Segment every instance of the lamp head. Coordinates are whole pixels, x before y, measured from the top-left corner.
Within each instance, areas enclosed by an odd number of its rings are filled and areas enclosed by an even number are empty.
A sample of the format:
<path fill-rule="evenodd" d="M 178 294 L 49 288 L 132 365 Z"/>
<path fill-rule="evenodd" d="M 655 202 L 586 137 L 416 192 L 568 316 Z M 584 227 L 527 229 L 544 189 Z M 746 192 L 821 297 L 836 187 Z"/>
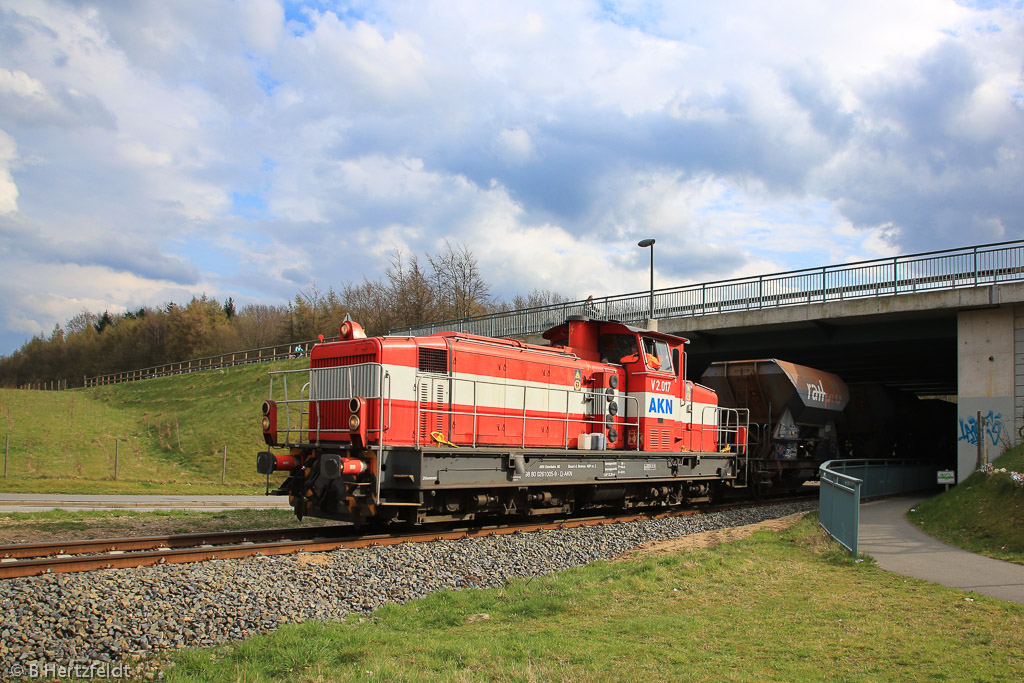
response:
<path fill-rule="evenodd" d="M 656 240 L 652 238 L 648 238 L 638 242 L 638 246 L 643 248 L 653 246 Z"/>

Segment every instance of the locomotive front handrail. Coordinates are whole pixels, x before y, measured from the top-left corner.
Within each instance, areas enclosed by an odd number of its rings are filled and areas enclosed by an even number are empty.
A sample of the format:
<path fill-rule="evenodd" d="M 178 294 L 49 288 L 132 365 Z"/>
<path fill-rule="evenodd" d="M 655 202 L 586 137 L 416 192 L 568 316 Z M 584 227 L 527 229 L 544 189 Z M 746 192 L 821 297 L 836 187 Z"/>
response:
<path fill-rule="evenodd" d="M 270 400 L 274 400 L 274 389 L 275 379 L 281 380 L 281 390 L 285 399 L 275 401 L 278 406 L 283 406 L 285 411 L 285 429 L 280 431 L 286 437 L 281 446 L 294 446 L 309 440 L 290 441 L 292 434 L 315 434 L 313 442 L 319 444 L 325 434 L 351 434 L 352 430 L 345 428 L 324 428 L 320 408 L 322 402 L 343 401 L 359 396 L 368 399 L 382 399 L 384 395 L 384 383 L 386 379 L 390 388 L 390 376 L 379 363 L 363 363 L 346 366 L 336 366 L 324 368 L 311 368 L 270 372 Z M 347 376 L 347 391 L 335 394 L 318 395 L 323 389 L 315 389 L 317 375 L 337 371 Z M 289 398 L 288 376 L 306 375 L 310 380 L 303 384 L 299 398 Z M 357 389 L 352 377 L 355 371 L 368 368 L 375 371 L 370 381 Z M 368 428 L 367 434 L 378 434 L 378 442 L 383 445 L 385 430 L 382 408 L 376 428 Z M 310 428 L 310 410 L 315 410 L 316 424 L 315 430 Z M 298 420 L 292 418 L 292 406 L 297 406 L 299 410 Z M 388 396 L 388 424 L 390 424 L 390 396 Z M 364 388 L 373 388 L 373 391 L 363 391 Z"/>

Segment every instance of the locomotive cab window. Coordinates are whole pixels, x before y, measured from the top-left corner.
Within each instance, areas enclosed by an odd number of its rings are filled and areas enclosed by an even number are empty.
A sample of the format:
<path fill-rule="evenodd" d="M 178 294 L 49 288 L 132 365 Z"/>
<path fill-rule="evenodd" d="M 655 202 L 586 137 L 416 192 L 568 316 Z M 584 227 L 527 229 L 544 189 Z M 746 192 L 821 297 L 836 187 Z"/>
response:
<path fill-rule="evenodd" d="M 637 344 L 635 335 L 625 334 L 606 334 L 599 337 L 599 348 L 602 362 L 619 364 L 626 362 L 636 362 Z"/>
<path fill-rule="evenodd" d="M 673 365 L 671 352 L 668 344 L 664 341 L 651 338 L 644 338 L 644 349 L 648 367 L 653 370 L 657 370 L 665 372 L 673 372 Z"/>

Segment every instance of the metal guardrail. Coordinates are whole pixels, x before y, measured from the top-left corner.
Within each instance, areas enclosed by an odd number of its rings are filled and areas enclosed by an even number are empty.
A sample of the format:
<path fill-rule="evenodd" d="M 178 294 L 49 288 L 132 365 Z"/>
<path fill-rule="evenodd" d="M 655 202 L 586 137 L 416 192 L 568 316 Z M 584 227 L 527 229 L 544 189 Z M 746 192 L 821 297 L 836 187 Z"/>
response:
<path fill-rule="evenodd" d="M 831 266 L 654 290 L 654 318 L 693 317 L 723 313 L 953 289 L 1024 280 L 1024 244 L 1024 240 L 916 254 Z M 421 336 L 440 331 L 453 330 L 494 337 L 519 336 L 539 333 L 563 322 L 569 315 L 584 315 L 633 323 L 645 321 L 649 315 L 651 292 L 645 291 L 584 301 L 577 301 L 392 329 L 388 334 L 403 336 Z"/>
<path fill-rule="evenodd" d="M 831 537 L 856 556 L 858 552 L 860 490 L 861 480 L 830 469 L 831 461 L 822 465 L 820 470 L 819 509 L 819 523 Z"/>
<path fill-rule="evenodd" d="M 829 460 L 820 466 L 819 513 L 819 523 L 827 533 L 855 556 L 858 552 L 859 520 L 859 507 L 862 499 L 925 490 L 936 486 L 936 466 L 931 463 L 913 460 Z"/>

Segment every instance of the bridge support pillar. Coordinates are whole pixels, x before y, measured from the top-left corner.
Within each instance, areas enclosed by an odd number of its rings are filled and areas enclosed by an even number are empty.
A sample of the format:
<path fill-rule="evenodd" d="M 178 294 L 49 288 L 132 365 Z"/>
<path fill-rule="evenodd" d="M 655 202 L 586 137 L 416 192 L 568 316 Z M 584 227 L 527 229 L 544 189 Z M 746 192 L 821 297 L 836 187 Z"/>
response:
<path fill-rule="evenodd" d="M 964 481 L 978 466 L 979 440 L 984 441 L 990 462 L 1018 440 L 1018 430 L 1021 426 L 1021 414 L 1024 409 L 1024 306 L 1001 306 L 993 308 L 958 312 L 958 422 L 957 426 L 958 454 L 957 481 Z M 978 426 L 978 413 L 983 417 L 983 424 Z"/>

